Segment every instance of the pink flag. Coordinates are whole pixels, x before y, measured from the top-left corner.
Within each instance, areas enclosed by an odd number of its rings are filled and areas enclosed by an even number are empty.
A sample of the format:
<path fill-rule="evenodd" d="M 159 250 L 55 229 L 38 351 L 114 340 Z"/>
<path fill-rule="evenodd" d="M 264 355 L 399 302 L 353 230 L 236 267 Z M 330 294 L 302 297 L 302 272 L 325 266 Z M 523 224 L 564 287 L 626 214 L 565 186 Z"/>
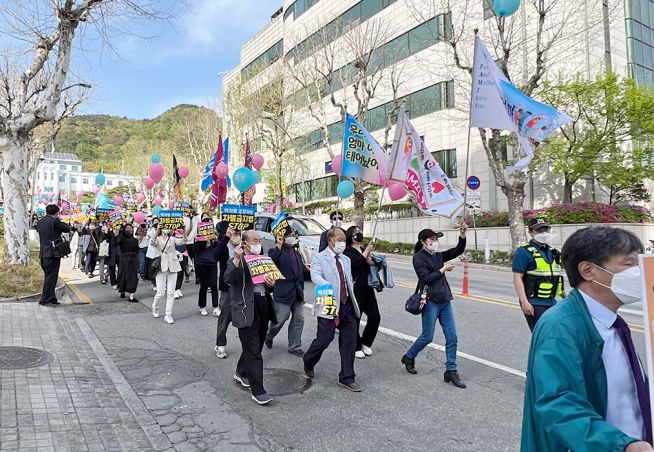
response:
<path fill-rule="evenodd" d="M 219 136 L 218 145 L 214 160 L 214 164 L 211 172 L 213 181 L 211 189 L 210 202 L 209 210 L 214 211 L 218 205 L 226 201 L 227 189 L 226 179 L 219 179 L 215 172 L 217 165 L 222 162 L 224 153 L 221 134 Z"/>
<path fill-rule="evenodd" d="M 252 205 L 252 200 L 256 192 L 256 186 L 254 185 L 242 194 L 242 205 Z M 252 169 L 252 158 L 251 154 L 249 141 L 246 136 L 245 160 L 245 167 Z"/>

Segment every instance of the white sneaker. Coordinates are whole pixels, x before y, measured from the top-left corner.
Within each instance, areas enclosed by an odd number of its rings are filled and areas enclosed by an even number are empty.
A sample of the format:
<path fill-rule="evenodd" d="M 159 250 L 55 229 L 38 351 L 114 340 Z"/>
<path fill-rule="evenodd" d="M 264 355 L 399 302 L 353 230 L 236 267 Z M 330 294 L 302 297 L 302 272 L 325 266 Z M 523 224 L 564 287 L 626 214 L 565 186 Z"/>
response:
<path fill-rule="evenodd" d="M 367 356 L 371 356 L 373 353 L 371 348 L 367 346 L 363 345 L 362 346 L 362 352 Z"/>
<path fill-rule="evenodd" d="M 219 317 L 221 314 L 221 309 L 218 307 L 213 310 L 213 316 L 215 317 Z"/>
<path fill-rule="evenodd" d="M 169 316 L 165 316 L 164 319 L 165 322 L 169 324 L 174 324 L 174 320 L 173 318 Z"/>
<path fill-rule="evenodd" d="M 116 285 L 114 285 L 113 288 L 114 290 L 118 290 L 118 286 Z"/>
<path fill-rule="evenodd" d="M 176 300 L 182 297 L 181 296 L 181 295 L 179 290 L 175 290 L 174 295 L 174 299 Z"/>
<path fill-rule="evenodd" d="M 356 351 L 355 356 L 356 358 L 360 359 L 364 359 L 366 356 L 363 351 Z"/>
<path fill-rule="evenodd" d="M 154 318 L 159 318 L 160 316 L 159 309 L 157 308 L 152 308 L 152 313 Z"/>
<path fill-rule="evenodd" d="M 215 346 L 214 349 L 216 353 L 216 356 L 221 359 L 226 359 L 227 357 L 227 355 L 223 346 Z"/>
<path fill-rule="evenodd" d="M 155 291 L 156 293 L 157 289 L 155 286 L 154 286 L 152 287 L 153 291 Z"/>
<path fill-rule="evenodd" d="M 179 294 L 179 298 L 185 297 L 184 296 L 184 295 L 181 290 L 177 290 L 178 294 Z"/>
<path fill-rule="evenodd" d="M 205 309 L 207 308 L 202 308 L 200 311 L 200 315 L 205 316 L 209 315 L 208 314 L 207 310 Z"/>

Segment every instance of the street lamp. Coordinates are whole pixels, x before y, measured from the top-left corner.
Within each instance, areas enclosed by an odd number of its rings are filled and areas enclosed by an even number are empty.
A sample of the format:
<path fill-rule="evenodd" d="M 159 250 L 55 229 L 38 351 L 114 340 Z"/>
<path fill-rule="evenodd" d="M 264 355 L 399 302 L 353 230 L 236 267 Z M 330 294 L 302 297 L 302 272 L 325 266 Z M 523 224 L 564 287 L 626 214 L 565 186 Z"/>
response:
<path fill-rule="evenodd" d="M 41 152 L 38 158 L 39 159 L 39 163 L 37 165 L 34 169 L 32 185 L 32 192 L 31 207 L 29 219 L 30 224 L 31 226 L 32 218 L 34 213 L 34 209 L 35 205 L 34 197 L 36 193 L 36 176 L 39 165 L 45 160 L 45 156 L 43 152 Z"/>

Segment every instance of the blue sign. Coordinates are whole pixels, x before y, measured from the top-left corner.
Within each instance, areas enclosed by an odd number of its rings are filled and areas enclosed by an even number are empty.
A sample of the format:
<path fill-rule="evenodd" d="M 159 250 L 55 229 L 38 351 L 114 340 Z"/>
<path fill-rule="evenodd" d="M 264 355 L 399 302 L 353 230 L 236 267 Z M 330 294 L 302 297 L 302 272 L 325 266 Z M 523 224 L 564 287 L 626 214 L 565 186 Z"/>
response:
<path fill-rule="evenodd" d="M 469 176 L 466 183 L 468 188 L 472 190 L 476 190 L 479 189 L 480 185 L 480 179 L 476 176 Z"/>

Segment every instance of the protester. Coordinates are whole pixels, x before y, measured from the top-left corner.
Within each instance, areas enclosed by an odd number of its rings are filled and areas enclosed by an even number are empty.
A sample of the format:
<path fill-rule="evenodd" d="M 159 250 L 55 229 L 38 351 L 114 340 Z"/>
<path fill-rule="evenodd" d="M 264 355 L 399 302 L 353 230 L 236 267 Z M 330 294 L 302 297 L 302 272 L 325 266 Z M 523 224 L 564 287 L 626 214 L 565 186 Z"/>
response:
<path fill-rule="evenodd" d="M 77 266 L 81 271 L 85 271 L 86 263 L 84 248 L 84 235 L 88 233 L 87 229 L 83 224 L 78 224 L 76 229 L 77 229 L 78 240 L 77 243 L 77 255 L 78 261 Z"/>
<path fill-rule="evenodd" d="M 350 258 L 343 255 L 346 245 L 345 233 L 338 227 L 334 227 L 327 232 L 328 248 L 314 256 L 311 267 L 311 276 L 313 283 L 317 286 L 330 285 L 334 292 L 334 302 L 336 309 L 335 315 L 327 314 L 320 310 L 316 310 L 318 318 L 317 335 L 303 358 L 305 374 L 311 379 L 316 375 L 314 370 L 324 351 L 333 340 L 336 328 L 339 328 L 339 350 L 341 358 L 341 369 L 339 375 L 339 384 L 349 390 L 355 392 L 360 392 L 363 388 L 355 382 L 354 362 L 356 349 L 357 326 L 360 313 L 353 287 Z"/>
<path fill-rule="evenodd" d="M 159 318 L 159 304 L 166 296 L 166 303 L 164 321 L 169 324 L 174 324 L 173 314 L 175 286 L 177 281 L 178 274 L 181 270 L 181 267 L 176 248 L 185 244 L 185 238 L 178 238 L 174 237 L 175 231 L 162 229 L 159 225 L 157 235 L 151 240 L 152 246 L 156 249 L 159 254 L 160 260 L 160 268 L 155 277 L 157 291 L 152 304 L 152 313 L 155 318 Z"/>
<path fill-rule="evenodd" d="M 149 243 L 150 239 L 148 239 L 147 234 L 147 227 L 144 225 L 139 225 L 137 229 L 137 236 L 139 243 L 139 252 L 138 256 L 139 268 L 139 274 L 140 280 L 147 280 L 146 265 L 146 257 Z"/>
<path fill-rule="evenodd" d="M 70 231 L 70 227 L 59 219 L 59 207 L 52 204 L 46 207 L 46 215 L 38 221 L 36 228 L 39 235 L 40 245 L 39 255 L 41 267 L 44 273 L 44 282 L 40 299 L 39 304 L 44 305 L 56 305 L 60 304 L 57 299 L 55 291 L 60 267 L 61 257 L 55 257 L 53 241 L 60 239 L 62 233 L 66 233 Z"/>
<path fill-rule="evenodd" d="M 87 228 L 87 232 L 83 238 L 83 251 L 85 255 L 85 272 L 88 277 L 93 279 L 97 260 L 97 256 L 99 245 L 97 241 L 96 222 L 94 221 L 90 221 Z"/>
<path fill-rule="evenodd" d="M 453 309 L 451 303 L 453 297 L 445 273 L 451 271 L 455 268 L 455 264 L 447 262 L 463 254 L 465 250 L 467 224 L 462 222 L 459 226 L 459 239 L 456 247 L 439 253 L 439 238 L 443 238 L 443 233 L 427 229 L 422 230 L 418 236 L 418 240 L 414 248 L 413 266 L 418 278 L 418 285 L 417 292 L 426 291 L 426 302 L 422 309 L 422 333 L 406 353 L 401 360 L 410 374 L 416 374 L 415 359 L 420 351 L 432 342 L 435 330 L 436 320 L 440 322 L 445 337 L 446 369 L 443 380 L 459 388 L 466 388 L 458 373 L 456 357 L 457 349 L 457 335 Z"/>
<path fill-rule="evenodd" d="M 321 234 L 319 248 L 319 252 L 324 251 L 328 246 L 328 240 L 327 235 L 330 229 L 335 228 L 341 228 L 343 220 L 343 216 L 341 212 L 333 211 L 330 215 L 330 220 L 332 225 L 331 228 L 325 231 Z"/>
<path fill-rule="evenodd" d="M 638 254 L 643 252 L 643 245 L 631 231 L 605 226 L 594 226 L 578 230 L 569 237 L 562 249 L 563 264 L 572 289 L 566 299 L 543 315 L 534 328 L 529 354 L 525 392 L 521 448 L 522 452 L 571 450 L 580 451 L 652 451 L 651 410 L 647 380 L 635 349 L 627 323 L 616 311 L 624 305 L 640 301 L 643 297 Z"/>
<path fill-rule="evenodd" d="M 185 282 L 188 283 L 189 281 L 191 271 L 195 272 L 196 285 L 200 284 L 200 280 L 195 267 L 195 258 L 194 247 L 198 221 L 199 223 L 201 217 L 209 221 L 212 219 L 209 213 L 203 213 L 202 217 L 198 216 L 197 212 L 193 211 L 189 218 L 185 218 L 185 227 L 190 228 L 190 232 L 188 235 L 186 246 L 186 251 L 188 256 L 187 265 L 184 269 L 185 273 Z"/>
<path fill-rule="evenodd" d="M 186 277 L 186 282 L 188 282 L 188 277 L 186 270 L 188 265 L 189 257 L 187 250 L 186 243 L 188 235 L 192 232 L 192 223 L 189 218 L 185 218 L 184 227 L 185 241 L 179 243 L 176 247 L 176 251 L 178 252 L 178 256 L 182 256 L 180 266 L 181 264 L 181 269 L 178 273 L 175 287 L 174 298 L 179 299 L 184 296 L 181 290 L 182 285 Z"/>
<path fill-rule="evenodd" d="M 243 255 L 260 255 L 262 249 L 260 236 L 255 230 L 244 231 L 242 245 L 234 249 L 234 258 L 228 261 L 225 276 L 225 280 L 229 286 L 233 324 L 237 327 L 242 347 L 242 352 L 238 362 L 234 377 L 243 387 L 250 388 L 253 400 L 260 405 L 268 404 L 274 399 L 266 393 L 263 383 L 263 360 L 261 354 L 269 321 L 275 318 L 274 306 L 266 287 L 273 287 L 275 282 L 271 275 L 266 275 L 265 284 L 254 284 L 247 265 L 244 261 Z"/>
<path fill-rule="evenodd" d="M 110 242 L 112 238 L 109 233 L 108 225 L 105 222 L 101 222 L 99 227 L 97 230 L 98 254 L 98 266 L 100 283 L 103 285 L 106 284 L 105 262 L 109 255 L 111 246 Z"/>
<path fill-rule="evenodd" d="M 119 266 L 120 258 L 120 249 L 118 241 L 121 230 L 119 226 L 112 226 L 108 234 L 110 238 L 109 243 L 110 244 L 109 251 L 109 256 L 105 260 L 110 283 L 114 290 L 118 290 L 117 266 Z"/>
<path fill-rule="evenodd" d="M 269 250 L 269 255 L 284 277 L 276 282 L 273 292 L 274 296 L 277 322 L 271 324 L 268 330 L 265 343 L 268 348 L 272 348 L 274 339 L 292 314 L 288 329 L 288 352 L 301 358 L 304 354 L 301 339 L 304 323 L 304 268 L 301 257 L 296 248 L 297 238 L 293 230 L 287 228 L 284 236 L 280 235 L 276 239 L 276 246 Z"/>
<path fill-rule="evenodd" d="M 72 234 L 70 242 L 71 251 L 73 252 L 73 257 L 71 260 L 72 269 L 77 269 L 79 261 L 80 245 L 79 247 L 80 240 L 80 236 L 75 224 L 71 228 L 71 234 Z"/>
<path fill-rule="evenodd" d="M 220 270 L 219 280 L 220 300 L 220 313 L 217 325 L 217 330 L 215 351 L 218 358 L 223 359 L 227 358 L 227 354 L 225 348 L 227 344 L 226 337 L 226 332 L 228 327 L 232 320 L 231 309 L 231 303 L 229 290 L 229 286 L 225 279 L 225 275 L 228 261 L 234 258 L 234 251 L 241 243 L 241 236 L 235 231 L 231 229 L 227 229 L 224 233 L 220 233 L 219 237 L 218 254 L 218 259 Z"/>
<path fill-rule="evenodd" d="M 531 240 L 517 249 L 513 258 L 513 283 L 518 295 L 520 306 L 524 314 L 531 332 L 541 315 L 555 304 L 557 295 L 563 296 L 563 280 L 560 267 L 561 256 L 559 251 L 551 247 L 552 238 L 551 227 L 547 219 L 543 217 L 531 218 L 528 224 Z"/>
<path fill-rule="evenodd" d="M 146 254 L 146 278 L 150 278 L 151 274 L 151 265 L 153 260 L 160 256 L 160 252 L 153 243 L 153 239 L 160 233 L 159 227 L 159 219 L 156 217 L 154 217 L 148 230 L 146 236 L 148 243 L 148 248 Z M 156 278 L 151 278 L 151 282 L 153 283 L 153 289 L 156 290 Z"/>
<path fill-rule="evenodd" d="M 219 243 L 217 239 L 209 241 L 198 241 L 194 230 L 195 241 L 193 246 L 192 253 L 195 257 L 195 271 L 196 275 L 200 280 L 200 286 L 198 298 L 198 306 L 202 316 L 208 315 L 206 308 L 207 288 L 211 291 L 213 314 L 216 318 L 220 316 L 218 283 L 217 284 L 218 272 L 218 259 L 221 251 L 219 247 Z M 210 221 L 210 216 L 205 213 L 202 217 L 202 221 Z"/>
<path fill-rule="evenodd" d="M 367 317 L 367 322 L 362 335 L 360 333 L 360 328 L 357 324 L 357 350 L 354 357 L 361 359 L 372 355 L 372 345 L 377 334 L 381 319 L 374 289 L 369 285 L 368 280 L 370 272 L 370 266 L 374 264 L 372 260 L 371 255 L 374 250 L 374 246 L 370 243 L 364 250 L 363 245 L 364 238 L 362 231 L 356 226 L 351 226 L 346 232 L 346 247 L 344 254 L 351 260 L 352 275 L 354 286 L 354 292 L 357 302 L 362 314 L 365 313 Z"/>
<path fill-rule="evenodd" d="M 116 240 L 116 244 L 119 249 L 118 282 L 118 290 L 122 299 L 128 293 L 128 302 L 139 302 L 135 297 L 138 284 L 138 258 L 139 246 L 138 241 L 133 235 L 133 227 L 131 223 L 127 223 L 119 234 Z"/>

